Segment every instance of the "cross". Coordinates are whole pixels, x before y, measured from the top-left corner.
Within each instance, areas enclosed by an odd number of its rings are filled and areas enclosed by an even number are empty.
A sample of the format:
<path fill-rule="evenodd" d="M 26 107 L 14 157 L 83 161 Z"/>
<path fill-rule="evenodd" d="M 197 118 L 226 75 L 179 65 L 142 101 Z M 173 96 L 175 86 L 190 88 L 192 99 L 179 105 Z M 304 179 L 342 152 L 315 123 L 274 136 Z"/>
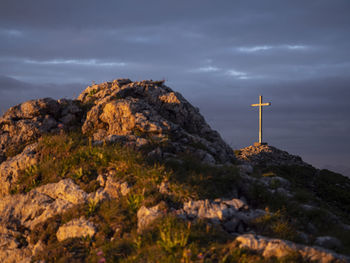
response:
<path fill-rule="evenodd" d="M 270 102 L 266 103 L 262 103 L 262 97 L 260 94 L 259 99 L 259 103 L 257 104 L 251 104 L 251 106 L 255 107 L 259 107 L 259 144 L 263 144 L 262 141 L 262 134 L 263 136 L 262 129 L 262 116 L 263 108 L 261 107 L 266 106 L 270 106 L 271 104 Z"/>

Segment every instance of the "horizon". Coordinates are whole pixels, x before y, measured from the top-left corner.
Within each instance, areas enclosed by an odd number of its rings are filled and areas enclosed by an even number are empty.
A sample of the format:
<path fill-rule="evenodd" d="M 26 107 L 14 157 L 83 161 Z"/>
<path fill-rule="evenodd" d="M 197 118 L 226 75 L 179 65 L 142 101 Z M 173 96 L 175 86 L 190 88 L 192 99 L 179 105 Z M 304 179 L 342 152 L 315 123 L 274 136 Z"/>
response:
<path fill-rule="evenodd" d="M 0 109 L 2 113 L 10 107 L 27 100 L 44 97 L 63 98 L 74 98 L 94 81 L 98 83 L 118 78 L 166 80 L 165 85 L 182 94 L 190 103 L 199 108 L 201 113 L 213 129 L 217 130 L 232 148 L 237 149 L 251 145 L 258 140 L 258 110 L 250 105 L 258 102 L 259 94 L 272 106 L 264 108 L 264 140 L 270 145 L 299 156 L 305 161 L 320 169 L 328 169 L 350 177 L 350 143 L 348 139 L 350 131 L 349 113 L 350 83 L 350 54 L 348 50 L 350 39 L 348 32 L 350 25 L 350 1 L 297 1 L 289 2 L 267 1 L 225 1 L 215 4 L 210 1 L 173 2 L 167 3 L 160 1 L 131 1 L 127 2 L 107 1 L 97 5 L 94 1 L 63 1 L 51 3 L 42 0 L 29 3 L 5 0 L 0 11 L 0 66 Z"/>

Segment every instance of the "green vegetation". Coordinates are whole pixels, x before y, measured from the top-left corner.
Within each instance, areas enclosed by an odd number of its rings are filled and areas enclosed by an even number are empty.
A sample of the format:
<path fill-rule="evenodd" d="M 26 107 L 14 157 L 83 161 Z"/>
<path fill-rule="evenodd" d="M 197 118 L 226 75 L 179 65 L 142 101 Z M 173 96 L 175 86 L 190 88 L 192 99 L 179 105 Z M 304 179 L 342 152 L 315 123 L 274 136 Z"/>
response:
<path fill-rule="evenodd" d="M 89 92 L 88 97 L 91 97 L 97 93 L 97 89 L 91 89 Z"/>
<path fill-rule="evenodd" d="M 241 194 L 247 198 L 250 205 L 257 208 L 266 209 L 271 212 L 271 215 L 265 216 L 257 220 L 253 228 L 264 235 L 277 237 L 287 239 L 298 242 L 305 242 L 296 235 L 296 231 L 300 231 L 308 233 L 309 241 L 311 245 L 317 236 L 332 236 L 338 238 L 344 246 L 336 251 L 345 254 L 350 254 L 350 231 L 343 228 L 334 217 L 338 217 L 343 223 L 350 224 L 350 212 L 349 208 L 350 200 L 350 180 L 341 175 L 325 170 L 318 171 L 312 167 L 290 166 L 277 166 L 279 167 L 259 168 L 255 168 L 253 177 L 266 177 L 266 173 L 287 179 L 291 183 L 290 190 L 294 195 L 290 198 L 276 191 L 272 192 L 271 190 L 276 190 L 280 185 L 279 181 L 272 177 L 268 187 L 259 183 L 253 183 L 241 190 Z M 311 208 L 303 208 L 306 203 Z"/>
<path fill-rule="evenodd" d="M 58 242 L 55 235 L 60 224 L 68 221 L 79 216 L 85 210 L 83 206 L 70 210 L 63 214 L 50 219 L 46 222 L 39 225 L 32 231 L 31 240 L 34 244 L 40 240 L 49 247 L 36 255 L 33 260 L 43 259 L 47 262 L 99 262 L 102 258 L 108 262 L 239 262 L 243 263 L 250 262 L 305 262 L 300 259 L 300 255 L 294 255 L 278 260 L 274 258 L 266 259 L 252 251 L 238 248 L 238 243 L 234 242 L 234 237 L 229 235 L 221 229 L 204 221 L 198 221 L 191 224 L 175 217 L 168 215 L 156 221 L 142 234 L 136 233 L 136 222 L 127 209 L 126 199 L 104 201 L 90 219 L 99 225 L 99 232 L 92 238 L 76 238 Z"/>
<path fill-rule="evenodd" d="M 272 213 L 267 209 L 267 213 L 265 215 L 255 219 L 255 227 L 257 228 L 258 232 L 264 235 L 283 239 L 292 240 L 296 241 L 297 237 L 295 227 L 291 223 L 286 213 L 286 209 L 278 210 Z"/>
<path fill-rule="evenodd" d="M 329 211 L 349 222 L 349 183 L 342 176 L 323 170 L 318 174 L 315 169 L 306 167 L 273 167 L 268 170 L 255 169 L 252 177 L 270 180 L 268 186 L 255 182 L 248 183 L 240 178 L 237 168 L 233 166 L 214 167 L 202 164 L 187 153 L 179 158 L 162 163 L 145 158 L 143 153 L 117 144 L 103 145 L 92 145 L 88 137 L 73 132 L 69 134 L 49 135 L 42 137 L 39 141 L 40 158 L 38 163 L 21 171 L 18 182 L 12 186 L 12 193 L 25 193 L 38 186 L 59 181 L 64 178 L 70 178 L 86 192 L 96 191 L 99 185 L 96 179 L 99 174 L 108 173 L 118 181 L 125 182 L 132 186 L 131 191 L 117 200 L 108 200 L 98 203 L 92 200 L 83 205 L 79 205 L 36 226 L 31 233 L 30 242 L 35 245 L 39 240 L 48 247 L 33 259 L 43 259 L 47 262 L 97 262 L 104 259 L 108 262 L 266 262 L 303 262 L 297 254 L 279 260 L 272 258 L 268 260 L 253 252 L 238 248 L 233 236 L 206 221 L 195 221 L 190 224 L 175 217 L 167 208 L 172 207 L 179 208 L 181 203 L 190 199 L 212 199 L 232 196 L 233 191 L 247 198 L 250 207 L 265 209 L 268 213 L 252 222 L 250 226 L 258 234 L 301 242 L 296 232 L 305 231 L 311 221 L 316 230 L 308 236 L 312 242 L 315 237 L 322 235 L 331 235 L 340 239 L 345 246 L 337 252 L 350 253 L 350 234 L 332 221 Z M 58 243 L 56 235 L 59 226 L 83 215 L 98 226 L 98 233 L 93 238 L 71 239 Z M 137 211 L 142 205 L 149 207 L 160 203 L 164 209 L 164 216 L 151 224 L 142 234 L 137 233 Z M 289 198 L 275 190 L 281 186 L 277 177 L 283 177 L 291 182 L 291 189 L 295 194 L 293 198 Z M 158 186 L 166 180 L 168 186 L 168 192 L 159 193 Z M 316 204 L 320 209 L 305 210 L 301 206 L 306 203 Z"/>

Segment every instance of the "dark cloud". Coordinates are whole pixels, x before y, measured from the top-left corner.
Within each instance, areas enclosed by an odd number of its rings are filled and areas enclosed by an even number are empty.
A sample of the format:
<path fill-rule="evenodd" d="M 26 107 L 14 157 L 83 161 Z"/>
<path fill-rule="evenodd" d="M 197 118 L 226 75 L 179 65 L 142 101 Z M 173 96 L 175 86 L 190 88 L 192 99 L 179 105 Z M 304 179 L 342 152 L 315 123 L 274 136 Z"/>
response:
<path fill-rule="evenodd" d="M 73 97 L 92 81 L 99 82 L 125 76 L 134 80 L 147 79 L 166 79 L 169 86 L 180 92 L 194 104 L 200 107 L 202 113 L 214 128 L 218 129 L 225 139 L 235 147 L 247 146 L 257 139 L 257 111 L 248 105 L 256 102 L 258 94 L 263 94 L 266 100 L 272 101 L 272 106 L 265 110 L 265 138 L 272 144 L 296 154 L 300 154 L 308 161 L 320 167 L 333 167 L 348 174 L 349 144 L 347 140 L 350 129 L 348 119 L 350 91 L 349 86 L 350 54 L 348 50 L 350 39 L 348 32 L 350 25 L 350 2 L 346 0 L 292 1 L 269 0 L 265 1 L 226 1 L 214 2 L 210 0 L 176 1 L 142 0 L 118 1 L 107 0 L 98 3 L 92 0 L 58 1 L 37 0 L 33 1 L 2 0 L 0 11 L 0 98 L 1 110 L 28 99 L 42 97 Z"/>

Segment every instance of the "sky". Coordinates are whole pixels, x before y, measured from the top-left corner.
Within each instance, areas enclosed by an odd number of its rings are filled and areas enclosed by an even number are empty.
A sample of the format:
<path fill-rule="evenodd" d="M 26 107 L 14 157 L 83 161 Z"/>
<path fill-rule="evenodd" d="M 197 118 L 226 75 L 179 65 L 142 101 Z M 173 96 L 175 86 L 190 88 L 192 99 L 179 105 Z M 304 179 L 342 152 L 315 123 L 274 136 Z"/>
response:
<path fill-rule="evenodd" d="M 216 1 L 208 0 L 112 0 L 96 1 L 88 0 L 35 0 L 29 1 L 1 0 L 0 7 L 0 109 L 3 114 L 9 107 L 27 100 L 44 97 L 61 98 L 74 98 L 88 85 L 120 78 L 166 80 L 165 84 L 181 94 L 198 108 L 212 128 L 218 130 L 226 142 L 236 149 L 248 146 L 258 140 L 258 109 L 249 105 L 258 102 L 258 96 L 263 95 L 264 102 L 271 102 L 272 106 L 264 107 L 264 140 L 273 146 L 297 155 L 318 168 L 326 168 L 350 176 L 350 61 L 350 1 L 346 0 L 288 0 L 220 0 Z"/>

